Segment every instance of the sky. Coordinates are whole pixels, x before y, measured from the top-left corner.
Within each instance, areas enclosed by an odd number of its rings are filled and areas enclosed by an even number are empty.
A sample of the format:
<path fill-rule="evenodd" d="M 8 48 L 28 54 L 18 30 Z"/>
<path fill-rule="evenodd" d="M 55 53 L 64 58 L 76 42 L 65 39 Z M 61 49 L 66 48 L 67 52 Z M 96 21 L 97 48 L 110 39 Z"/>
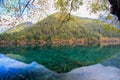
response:
<path fill-rule="evenodd" d="M 96 14 L 90 14 L 90 12 L 87 8 L 87 4 L 85 4 L 81 6 L 79 10 L 73 13 L 73 15 L 76 15 L 82 17 L 94 18 L 94 19 L 98 18 L 98 15 Z"/>
<path fill-rule="evenodd" d="M 48 0 L 51 2 L 44 4 L 44 5 L 48 6 L 42 9 L 44 10 L 40 10 L 40 8 L 36 8 L 35 10 L 31 11 L 31 12 L 26 9 L 24 13 L 23 14 L 24 16 L 19 18 L 13 17 L 10 16 L 10 14 L 14 14 L 14 12 L 9 12 L 11 13 L 8 15 L 2 15 L 2 13 L 6 13 L 7 9 L 5 9 L 1 4 L 0 7 L 0 18 L 1 22 L 0 20 L 0 26 L 2 24 L 3 25 L 7 25 L 12 23 L 13 24 L 14 23 L 16 25 L 20 23 L 26 22 L 30 22 L 37 23 L 35 22 L 39 21 L 48 15 L 51 14 L 55 13 L 57 11 L 54 7 L 53 9 L 53 0 Z M 72 12 L 72 14 L 77 16 L 82 17 L 95 18 L 93 19 L 98 18 L 98 15 L 94 14 L 90 14 L 90 12 L 87 8 L 87 3 L 84 3 L 80 8 L 80 9 L 74 12 Z M 18 7 L 16 4 L 17 2 L 17 0 L 15 0 L 15 2 L 10 4 L 10 5 Z M 36 4 L 38 2 L 35 3 L 34 7 L 38 6 L 36 7 L 38 7 L 40 6 Z M 21 0 L 22 2 L 23 3 L 26 1 L 22 0 Z M 86 2 L 89 0 L 84 0 L 84 2 Z M 32 15 L 29 15 L 29 13 L 32 13 Z M 24 6 L 26 4 L 21 4 Z M 47 13 L 47 15 L 45 14 L 43 13 Z M 48 8 L 50 9 L 47 9 Z"/>

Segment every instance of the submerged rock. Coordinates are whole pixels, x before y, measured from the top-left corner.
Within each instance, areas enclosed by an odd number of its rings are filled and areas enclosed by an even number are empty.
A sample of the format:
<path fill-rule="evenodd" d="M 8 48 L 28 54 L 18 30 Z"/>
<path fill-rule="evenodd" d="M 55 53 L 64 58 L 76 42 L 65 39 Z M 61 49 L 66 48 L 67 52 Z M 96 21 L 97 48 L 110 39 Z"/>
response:
<path fill-rule="evenodd" d="M 44 80 L 48 78 L 49 80 L 53 80 L 53 78 L 58 77 L 58 74 L 45 68 L 44 66 L 40 65 L 35 62 L 34 62 L 30 64 L 26 64 L 10 58 L 2 54 L 0 54 L 0 75 L 1 73 L 0 78 L 0 80 Z"/>
<path fill-rule="evenodd" d="M 118 68 L 107 66 L 109 67 L 106 67 L 100 64 L 95 65 L 86 67 L 84 67 L 75 69 L 68 73 L 63 76 L 64 77 L 59 78 L 59 80 L 120 80 L 120 70 Z"/>
<path fill-rule="evenodd" d="M 2 54 L 0 54 L 0 80 L 120 80 L 120 69 L 110 66 L 103 66 L 102 64 L 98 64 L 90 66 L 83 67 L 75 69 L 70 72 L 62 74 L 58 74 L 54 72 L 49 70 L 43 66 L 38 64 L 39 63 L 33 62 L 30 64 L 26 64 L 16 60 L 10 58 Z"/>

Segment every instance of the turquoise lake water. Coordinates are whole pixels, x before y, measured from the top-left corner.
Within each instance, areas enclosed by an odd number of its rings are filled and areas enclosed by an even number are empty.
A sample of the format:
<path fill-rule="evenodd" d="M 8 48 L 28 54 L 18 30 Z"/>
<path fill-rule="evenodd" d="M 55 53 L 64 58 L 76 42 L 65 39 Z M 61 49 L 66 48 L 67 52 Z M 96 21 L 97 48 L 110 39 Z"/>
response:
<path fill-rule="evenodd" d="M 43 65 L 44 66 L 49 69 L 59 73 L 63 73 L 68 72 L 76 68 L 83 67 L 83 66 L 87 66 L 104 62 L 110 59 L 115 57 L 116 55 L 120 54 L 120 47 L 119 45 L 115 46 L 64 46 L 48 45 L 43 46 L 33 45 L 28 45 L 26 46 L 0 46 L 0 53 L 3 53 L 8 56 L 12 58 L 20 61 L 26 63 L 30 63 L 35 61 L 36 62 Z M 108 62 L 105 63 L 104 63 L 103 63 L 106 67 L 108 64 L 105 64 L 108 63 L 109 63 L 110 66 L 111 64 Z"/>

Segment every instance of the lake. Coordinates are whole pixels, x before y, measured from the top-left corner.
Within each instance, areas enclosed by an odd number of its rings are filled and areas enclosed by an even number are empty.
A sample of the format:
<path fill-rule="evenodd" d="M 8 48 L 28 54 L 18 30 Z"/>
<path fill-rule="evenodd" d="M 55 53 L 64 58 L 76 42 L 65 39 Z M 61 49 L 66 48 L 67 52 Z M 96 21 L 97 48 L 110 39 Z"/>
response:
<path fill-rule="evenodd" d="M 33 62 L 37 62 L 37 63 L 42 65 L 51 70 L 59 73 L 63 73 L 68 72 L 76 68 L 82 67 L 85 66 L 89 66 L 94 64 L 103 63 L 103 65 L 107 66 L 108 65 L 113 65 L 107 60 L 112 59 L 117 55 L 120 54 L 120 45 L 112 46 L 98 46 L 100 45 L 94 46 L 66 46 L 50 45 L 46 45 L 42 46 L 38 45 L 27 45 L 25 46 L 0 46 L 0 53 L 2 53 L 12 58 L 21 62 L 28 63 L 28 64 Z"/>

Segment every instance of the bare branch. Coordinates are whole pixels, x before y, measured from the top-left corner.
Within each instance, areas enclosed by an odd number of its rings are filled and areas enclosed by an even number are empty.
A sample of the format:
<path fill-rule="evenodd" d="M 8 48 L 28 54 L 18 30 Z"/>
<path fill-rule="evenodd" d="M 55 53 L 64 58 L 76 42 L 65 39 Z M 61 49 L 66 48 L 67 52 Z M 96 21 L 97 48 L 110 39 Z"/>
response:
<path fill-rule="evenodd" d="M 21 0 L 18 0 L 19 10 L 21 15 Z"/>

